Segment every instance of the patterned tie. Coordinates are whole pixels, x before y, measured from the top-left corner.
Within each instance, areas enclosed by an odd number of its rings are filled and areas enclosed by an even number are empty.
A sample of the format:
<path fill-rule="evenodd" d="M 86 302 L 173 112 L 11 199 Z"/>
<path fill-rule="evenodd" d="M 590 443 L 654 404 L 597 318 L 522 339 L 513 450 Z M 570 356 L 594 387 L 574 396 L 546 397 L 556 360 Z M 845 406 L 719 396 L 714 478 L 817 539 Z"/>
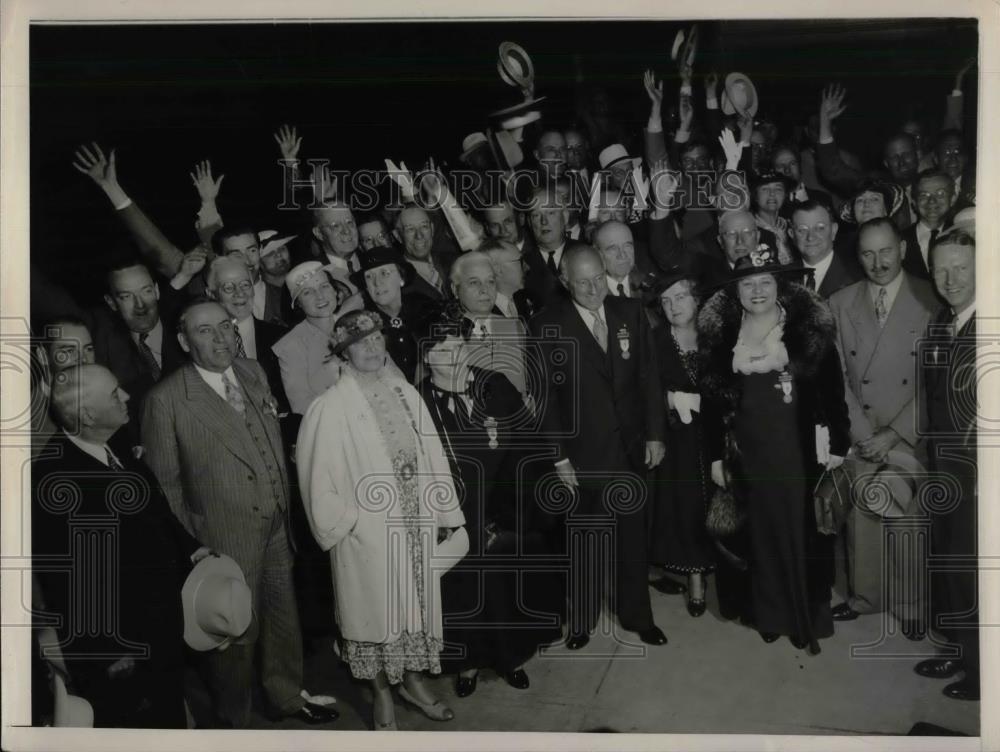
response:
<path fill-rule="evenodd" d="M 607 327 L 604 321 L 601 317 L 599 311 L 593 311 L 591 315 L 595 318 L 592 331 L 594 336 L 602 350 L 606 353 L 608 345 L 607 339 L 608 335 Z"/>
<path fill-rule="evenodd" d="M 124 466 L 120 462 L 113 454 L 110 449 L 106 447 L 106 457 L 109 468 L 118 472 L 124 471 Z"/>
<path fill-rule="evenodd" d="M 226 400 L 241 416 L 245 416 L 246 409 L 245 400 L 242 391 L 238 385 L 229 379 L 227 375 L 223 372 L 222 377 L 225 393 Z"/>
<path fill-rule="evenodd" d="M 886 306 L 886 299 L 887 295 L 885 286 L 880 286 L 879 289 L 875 305 L 875 313 L 879 328 L 884 328 L 888 316 L 888 312 Z"/>
<path fill-rule="evenodd" d="M 617 286 L 618 292 L 619 297 L 627 297 L 626 291 L 623 282 L 619 282 Z"/>
<path fill-rule="evenodd" d="M 811 274 L 807 273 L 805 283 L 806 287 L 811 291 L 816 291 L 815 273 Z"/>
<path fill-rule="evenodd" d="M 550 271 L 554 276 L 558 276 L 558 269 L 556 264 L 554 260 L 555 251 L 547 251 L 548 255 L 547 265 Z"/>
<path fill-rule="evenodd" d="M 240 332 L 236 321 L 234 320 L 233 324 L 234 326 L 235 338 L 237 349 L 237 357 L 243 358 L 247 357 L 243 339 Z"/>
<path fill-rule="evenodd" d="M 146 343 L 149 333 L 140 333 L 138 339 L 138 349 L 150 372 L 154 381 L 160 380 L 161 370 L 151 349 Z"/>

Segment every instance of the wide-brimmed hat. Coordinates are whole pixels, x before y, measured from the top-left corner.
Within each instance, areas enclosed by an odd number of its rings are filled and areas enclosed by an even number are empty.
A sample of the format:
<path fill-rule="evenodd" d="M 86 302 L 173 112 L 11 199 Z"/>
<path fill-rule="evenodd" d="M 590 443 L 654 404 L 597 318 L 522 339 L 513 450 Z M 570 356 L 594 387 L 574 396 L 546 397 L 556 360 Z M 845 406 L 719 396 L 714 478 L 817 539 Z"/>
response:
<path fill-rule="evenodd" d="M 887 217 L 892 217 L 901 207 L 905 198 L 905 193 L 902 187 L 897 184 L 881 181 L 866 181 L 859 186 L 850 199 L 841 206 L 840 213 L 840 220 L 849 224 L 857 224 L 853 209 L 855 200 L 864 193 L 870 192 L 879 193 L 883 198 Z"/>
<path fill-rule="evenodd" d="M 757 248 L 737 260 L 726 281 L 726 285 L 744 278 L 761 274 L 770 274 L 778 276 L 803 276 L 807 270 L 800 263 L 782 264 L 778 258 L 777 250 L 767 243 L 760 243 Z"/>
<path fill-rule="evenodd" d="M 663 272 L 657 273 L 654 277 L 655 281 L 650 286 L 650 296 L 646 303 L 654 308 L 658 306 L 662 294 L 676 283 L 683 280 L 689 280 L 693 283 L 695 291 L 700 290 L 701 272 L 691 263 L 677 264 Z"/>
<path fill-rule="evenodd" d="M 759 105 L 757 93 L 753 82 L 745 74 L 734 72 L 727 75 L 721 100 L 722 112 L 727 115 L 737 114 L 744 111 L 748 112 L 751 117 L 756 115 Z"/>
<path fill-rule="evenodd" d="M 677 62 L 680 67 L 693 67 L 693 63 L 697 47 L 698 35 L 698 26 L 694 24 L 686 35 L 684 30 L 680 30 L 676 33 L 671 52 L 671 59 Z"/>
<path fill-rule="evenodd" d="M 306 261 L 292 268 L 285 277 L 285 284 L 291 295 L 291 300 L 293 304 L 301 293 L 306 282 L 314 277 L 317 273 L 325 272 L 335 285 L 340 285 L 347 296 L 354 294 L 355 289 L 346 273 L 341 269 L 336 268 L 328 264 L 324 264 L 318 261 Z"/>
<path fill-rule="evenodd" d="M 606 170 L 623 161 L 629 160 L 633 167 L 640 165 L 642 160 L 641 157 L 631 158 L 626 149 L 622 144 L 616 143 L 607 147 L 600 152 L 598 159 L 601 169 Z"/>
<path fill-rule="evenodd" d="M 974 238 L 976 233 L 975 219 L 976 213 L 975 207 L 971 206 L 961 210 L 957 213 L 948 224 L 946 230 L 955 229 L 959 229 L 970 235 Z"/>
<path fill-rule="evenodd" d="M 381 316 L 377 312 L 365 310 L 356 315 L 351 317 L 344 323 L 346 316 L 336 323 L 331 338 L 331 346 L 334 354 L 339 354 L 349 346 L 378 331 L 382 331 L 383 325 Z"/>
<path fill-rule="evenodd" d="M 285 246 L 290 242 L 295 239 L 296 235 L 292 235 L 280 236 L 278 230 L 263 230 L 258 233 L 260 245 L 259 257 L 263 258 L 269 254 Z"/>
<path fill-rule="evenodd" d="M 411 284 L 416 274 L 415 268 L 405 258 L 401 252 L 392 248 L 381 246 L 377 246 L 359 254 L 360 268 L 350 275 L 350 281 L 358 288 L 362 290 L 365 286 L 365 272 L 389 264 L 394 264 L 398 267 L 405 286 Z"/>
<path fill-rule="evenodd" d="M 184 583 L 181 594 L 184 614 L 184 640 L 193 649 L 199 651 L 213 650 L 244 635 L 250 627 L 253 620 L 252 595 L 240 566 L 229 556 L 219 554 L 207 556 L 198 562 Z"/>
<path fill-rule="evenodd" d="M 855 470 L 852 491 L 854 502 L 857 506 L 881 517 L 901 517 L 916 513 L 913 504 L 919 486 L 926 471 L 922 463 L 910 453 L 894 449 L 889 451 L 885 462 L 879 465 L 855 457 Z"/>
<path fill-rule="evenodd" d="M 464 162 L 473 152 L 480 149 L 488 146 L 488 141 L 484 132 L 476 132 L 468 135 L 463 139 L 462 148 L 463 150 L 460 156 L 460 160 Z"/>

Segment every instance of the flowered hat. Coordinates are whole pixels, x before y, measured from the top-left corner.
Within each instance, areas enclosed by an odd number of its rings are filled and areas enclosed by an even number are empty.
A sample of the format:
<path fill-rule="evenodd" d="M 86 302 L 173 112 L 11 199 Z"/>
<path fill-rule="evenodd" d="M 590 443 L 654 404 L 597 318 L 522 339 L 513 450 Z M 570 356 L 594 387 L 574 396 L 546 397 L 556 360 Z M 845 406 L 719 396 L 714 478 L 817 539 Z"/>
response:
<path fill-rule="evenodd" d="M 762 274 L 784 275 L 801 278 L 809 271 L 799 263 L 783 264 L 778 259 L 777 251 L 768 244 L 762 244 L 750 252 L 737 260 L 727 282 L 731 283 L 746 277 Z"/>
<path fill-rule="evenodd" d="M 349 313 L 336 322 L 331 339 L 332 350 L 334 354 L 339 354 L 349 346 L 377 331 L 382 331 L 382 319 L 378 313 L 371 311 L 364 310 L 362 311 Z"/>

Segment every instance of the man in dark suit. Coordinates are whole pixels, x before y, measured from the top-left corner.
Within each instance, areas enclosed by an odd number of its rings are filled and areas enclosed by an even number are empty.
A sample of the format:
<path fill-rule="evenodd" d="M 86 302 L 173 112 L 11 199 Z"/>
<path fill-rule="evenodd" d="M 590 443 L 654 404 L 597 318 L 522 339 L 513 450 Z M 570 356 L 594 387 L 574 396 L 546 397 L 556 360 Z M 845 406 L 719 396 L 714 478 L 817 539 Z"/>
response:
<path fill-rule="evenodd" d="M 287 413 L 289 408 L 282 384 L 277 356 L 272 352 L 272 346 L 288 332 L 284 327 L 255 318 L 253 314 L 256 293 L 249 269 L 239 257 L 230 256 L 216 258 L 209 267 L 206 277 L 206 290 L 210 298 L 219 302 L 231 317 L 235 325 L 236 357 L 256 360 L 264 370 L 271 391 L 278 402 L 280 412 Z"/>
<path fill-rule="evenodd" d="M 57 630 L 63 657 L 76 693 L 88 700 L 93 708 L 95 727 L 186 728 L 183 691 L 184 623 L 181 596 L 182 584 L 194 563 L 210 553 L 176 519 L 150 470 L 127 453 L 115 453 L 107 442 L 128 420 L 127 395 L 107 368 L 85 363 L 59 372 L 52 387 L 52 413 L 58 428 L 32 469 L 32 549 L 44 603 L 35 606 L 60 618 Z"/>
<path fill-rule="evenodd" d="M 900 270 L 904 247 L 898 229 L 890 218 L 882 217 L 869 220 L 859 227 L 857 256 L 867 278 L 834 293 L 828 301 L 837 324 L 837 341 L 845 376 L 845 395 L 851 422 L 850 432 L 856 459 L 871 464 L 857 465 L 860 475 L 873 477 L 875 469 L 887 461 L 890 452 L 913 458 L 912 466 L 920 468 L 924 458 L 916 437 L 916 347 L 938 305 L 929 284 Z M 890 610 L 901 623 L 901 632 L 910 639 L 921 639 L 927 627 L 924 621 L 924 593 L 911 586 L 912 578 L 926 566 L 919 547 L 900 544 L 889 550 L 883 544 L 883 517 L 856 505 L 848 513 L 846 535 L 849 576 L 849 599 L 833 608 L 833 619 L 840 621 L 854 620 L 859 614 Z M 905 517 L 922 517 L 915 493 L 896 501 Z M 886 577 L 893 582 L 891 603 L 883 602 Z M 905 531 L 896 520 L 897 541 L 914 531 Z M 877 495 L 878 487 L 870 487 L 870 494 L 860 490 L 860 498 Z"/>
<path fill-rule="evenodd" d="M 860 273 L 845 263 L 833 250 L 838 227 L 831 208 L 815 200 L 810 200 L 796 206 L 793 212 L 789 234 L 801 256 L 804 268 L 813 270 L 813 284 L 816 291 L 822 298 L 826 299 L 838 290 L 860 280 Z"/>
<path fill-rule="evenodd" d="M 159 480 L 174 513 L 192 533 L 239 564 L 254 595 L 254 608 L 260 639 L 204 656 L 218 716 L 223 723 L 242 729 L 249 724 L 255 647 L 259 644 L 263 691 L 276 713 L 312 724 L 329 722 L 338 716 L 334 710 L 308 701 L 302 694 L 302 638 L 293 583 L 288 517 L 289 484 L 275 400 L 271 394 L 262 368 L 254 361 L 237 357 L 233 320 L 220 304 L 196 299 L 181 312 L 177 337 L 193 360 L 157 385 L 146 398 L 142 431 L 147 460 Z"/>
<path fill-rule="evenodd" d="M 943 172 L 935 170 L 927 170 L 920 174 L 915 189 L 915 198 L 918 221 L 904 231 L 903 238 L 906 243 L 906 251 L 903 260 L 903 267 L 908 273 L 925 280 L 930 280 L 928 259 L 930 247 L 948 221 L 955 201 L 954 184 L 951 178 Z"/>
<path fill-rule="evenodd" d="M 569 220 L 569 212 L 552 189 L 539 189 L 534 193 L 529 214 L 529 222 L 536 247 L 526 250 L 522 255 L 527 268 L 525 287 L 546 306 L 558 298 L 564 297 L 565 290 L 559 280 L 561 259 L 566 245 L 566 230 Z"/>
<path fill-rule="evenodd" d="M 519 318 L 525 326 L 530 319 L 542 306 L 524 287 L 525 271 L 521 253 L 515 245 L 507 241 L 492 238 L 483 242 L 479 250 L 487 254 L 490 259 L 496 278 L 497 292 L 492 314 L 509 318 Z"/>
<path fill-rule="evenodd" d="M 653 622 L 647 581 L 645 475 L 664 458 L 665 411 L 658 389 L 658 372 L 650 327 L 638 301 L 608 295 L 606 272 L 601 255 L 586 244 L 569 247 L 562 261 L 562 279 L 572 298 L 554 301 L 531 320 L 531 329 L 549 371 L 539 403 L 544 433 L 556 443 L 558 457 L 554 465 L 560 481 L 575 493 L 575 505 L 566 520 L 571 538 L 589 538 L 590 528 L 605 521 L 614 528 L 614 557 L 609 561 L 599 546 L 583 545 L 580 557 L 573 562 L 568 649 L 583 648 L 598 620 L 603 592 L 608 592 L 623 628 L 637 632 L 646 644 L 665 645 L 666 637 Z M 614 579 L 605 586 L 601 579 L 611 571 Z"/>
<path fill-rule="evenodd" d="M 142 400 L 151 387 L 187 360 L 173 334 L 175 316 L 181 301 L 181 295 L 168 285 L 160 287 L 144 264 L 127 261 L 110 269 L 107 278 L 108 291 L 104 297 L 108 310 L 95 310 L 94 343 L 96 360 L 110 369 L 123 387 L 131 396 L 129 407 L 132 428 L 138 431 Z"/>
<path fill-rule="evenodd" d="M 953 230 L 935 241 L 930 250 L 931 273 L 938 292 L 948 304 L 932 322 L 917 354 L 921 367 L 919 391 L 922 401 L 920 433 L 926 438 L 930 473 L 951 479 L 956 495 L 949 494 L 948 505 L 932 512 L 931 557 L 947 567 L 947 571 L 931 573 L 931 626 L 958 647 L 958 657 L 924 660 L 914 668 L 919 675 L 934 678 L 950 678 L 964 671 L 964 678 L 945 687 L 944 695 L 956 699 L 976 700 L 980 699 L 977 578 L 977 522 L 978 504 L 977 481 L 977 390 L 975 288 L 975 238 L 961 230 Z"/>
<path fill-rule="evenodd" d="M 403 247 L 404 256 L 417 272 L 409 287 L 411 292 L 418 292 L 434 300 L 445 300 L 448 292 L 448 277 L 452 263 L 462 252 L 452 243 L 445 242 L 443 237 L 444 229 L 436 226 L 434 218 L 424 209 L 414 204 L 404 208 L 396 218 L 395 229 L 396 234 Z"/>

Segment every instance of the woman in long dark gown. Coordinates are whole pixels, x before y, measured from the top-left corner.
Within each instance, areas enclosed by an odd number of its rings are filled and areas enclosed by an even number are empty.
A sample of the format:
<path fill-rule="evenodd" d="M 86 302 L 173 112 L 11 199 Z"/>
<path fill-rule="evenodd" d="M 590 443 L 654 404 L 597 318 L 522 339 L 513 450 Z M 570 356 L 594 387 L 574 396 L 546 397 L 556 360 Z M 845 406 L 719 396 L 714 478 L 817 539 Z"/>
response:
<path fill-rule="evenodd" d="M 766 643 L 786 634 L 797 648 L 819 653 L 818 639 L 833 635 L 830 601 L 833 572 L 832 540 L 817 533 L 812 495 L 823 468 L 839 467 L 850 445 L 842 372 L 834 343 L 835 325 L 828 307 L 813 292 L 784 278 L 790 273 L 801 276 L 801 268 L 781 266 L 769 248 L 739 259 L 727 287 L 712 295 L 698 316 L 699 345 L 703 360 L 702 397 L 712 400 L 710 448 L 713 481 L 722 486 L 728 483 L 748 514 L 744 529 L 750 594 L 743 617 L 755 625 Z M 732 593 L 723 593 L 725 578 L 716 577 L 721 600 L 734 598 Z"/>
<path fill-rule="evenodd" d="M 381 317 L 386 349 L 396 365 L 411 384 L 415 384 L 418 377 L 419 356 L 418 343 L 426 332 L 427 323 L 439 306 L 425 295 L 407 289 L 413 280 L 416 273 L 412 265 L 406 261 L 399 251 L 386 247 L 375 247 L 360 254 L 360 270 L 351 275 L 352 282 L 363 291 L 363 297 L 366 309 L 376 312 Z"/>
<path fill-rule="evenodd" d="M 529 499 L 520 493 L 527 484 L 517 483 L 525 424 L 532 421 L 521 395 L 503 373 L 469 366 L 462 351 L 473 324 L 457 310 L 448 310 L 432 322 L 426 352 L 428 375 L 419 387 L 452 465 L 470 539 L 470 550 L 466 557 L 441 579 L 446 649 L 443 657 L 445 669 L 459 673 L 455 689 L 460 698 L 474 692 L 480 668 L 491 668 L 515 688 L 526 689 L 530 681 L 522 666 L 540 646 L 558 640 L 561 633 L 556 616 L 544 617 L 555 601 L 552 574 L 525 567 L 525 556 L 538 556 L 544 549 L 534 516 L 528 512 Z"/>
<path fill-rule="evenodd" d="M 650 562 L 668 571 L 687 575 L 688 611 L 694 617 L 702 616 L 705 609 L 705 574 L 714 569 L 714 546 L 706 531 L 705 520 L 711 484 L 700 406 L 696 320 L 698 301 L 695 275 L 683 268 L 677 268 L 662 278 L 655 290 L 654 304 L 661 310 L 666 322 L 654 330 L 663 396 L 668 418 L 666 456 L 656 469 L 655 496 L 650 531 Z"/>

